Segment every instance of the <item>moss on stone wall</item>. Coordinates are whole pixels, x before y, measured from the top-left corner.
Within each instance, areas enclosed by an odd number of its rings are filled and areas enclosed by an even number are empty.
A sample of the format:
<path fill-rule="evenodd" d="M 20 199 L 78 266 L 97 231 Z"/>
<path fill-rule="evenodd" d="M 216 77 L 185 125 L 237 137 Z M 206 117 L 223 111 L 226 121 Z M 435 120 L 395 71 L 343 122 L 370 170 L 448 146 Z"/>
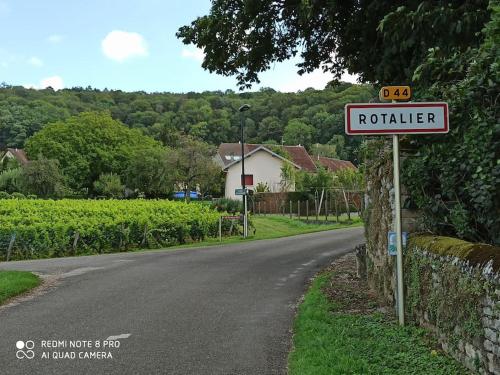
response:
<path fill-rule="evenodd" d="M 471 243 L 453 238 L 428 235 L 412 235 L 405 251 L 404 263 L 405 311 L 408 321 L 429 328 L 443 348 L 473 371 L 485 373 L 496 373 L 490 368 L 496 368 L 498 360 L 494 356 L 497 351 L 497 334 L 496 318 L 500 323 L 500 313 L 494 310 L 500 305 L 498 301 L 499 292 L 498 273 L 485 265 L 492 259 L 497 265 L 500 249 L 488 245 Z"/>
<path fill-rule="evenodd" d="M 437 255 L 446 256 L 454 256 L 463 260 L 467 260 L 472 265 L 478 265 L 485 264 L 492 260 L 492 270 L 497 273 L 500 269 L 500 247 L 497 247 L 486 244 L 478 243 L 472 243 L 458 239 L 449 237 L 443 237 L 431 235 L 413 235 L 410 239 L 410 246 L 415 246 L 421 249 L 424 249 Z"/>

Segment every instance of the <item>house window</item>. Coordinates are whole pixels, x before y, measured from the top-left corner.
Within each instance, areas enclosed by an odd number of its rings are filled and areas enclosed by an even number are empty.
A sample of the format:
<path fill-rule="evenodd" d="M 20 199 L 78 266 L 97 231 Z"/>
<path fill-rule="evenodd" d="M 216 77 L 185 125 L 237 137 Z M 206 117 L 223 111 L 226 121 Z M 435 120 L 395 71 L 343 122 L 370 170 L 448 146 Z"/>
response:
<path fill-rule="evenodd" d="M 253 178 L 253 174 L 246 174 L 244 177 L 245 186 L 253 186 L 254 184 Z M 242 178 L 242 182 L 243 184 L 243 180 Z"/>

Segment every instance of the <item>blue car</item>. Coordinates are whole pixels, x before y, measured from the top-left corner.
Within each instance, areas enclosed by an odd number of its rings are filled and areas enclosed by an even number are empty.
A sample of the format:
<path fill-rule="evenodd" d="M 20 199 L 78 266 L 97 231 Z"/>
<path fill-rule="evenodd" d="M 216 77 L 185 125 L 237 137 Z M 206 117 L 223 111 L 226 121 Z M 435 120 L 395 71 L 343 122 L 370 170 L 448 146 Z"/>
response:
<path fill-rule="evenodd" d="M 185 194 L 184 191 L 179 191 L 181 192 L 175 192 L 174 194 L 174 198 L 177 199 L 183 199 L 185 198 Z M 196 191 L 192 191 L 190 192 L 189 193 L 189 198 L 192 199 L 199 199 L 199 195 Z"/>

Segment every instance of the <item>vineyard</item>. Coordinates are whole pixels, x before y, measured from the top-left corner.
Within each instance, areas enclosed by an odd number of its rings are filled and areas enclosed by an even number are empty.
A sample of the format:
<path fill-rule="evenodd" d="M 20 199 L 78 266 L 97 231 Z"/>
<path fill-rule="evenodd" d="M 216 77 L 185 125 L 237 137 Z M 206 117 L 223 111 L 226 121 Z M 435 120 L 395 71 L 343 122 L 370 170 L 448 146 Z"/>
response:
<path fill-rule="evenodd" d="M 216 236 L 219 214 L 206 205 L 158 200 L 15 200 L 0 200 L 0 261 L 55 257 L 85 254 L 92 254 L 119 251 L 126 251 L 133 248 L 170 246 L 191 241 L 198 241 L 210 236 Z"/>

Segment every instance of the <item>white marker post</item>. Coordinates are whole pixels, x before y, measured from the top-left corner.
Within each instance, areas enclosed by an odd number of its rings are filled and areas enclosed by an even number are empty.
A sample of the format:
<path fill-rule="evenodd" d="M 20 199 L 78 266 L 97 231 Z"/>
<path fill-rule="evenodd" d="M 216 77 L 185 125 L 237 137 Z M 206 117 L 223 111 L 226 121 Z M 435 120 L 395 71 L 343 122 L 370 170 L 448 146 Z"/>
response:
<path fill-rule="evenodd" d="M 400 167 L 399 144 L 399 134 L 392 134 L 393 142 L 393 172 L 396 216 L 395 220 L 396 242 L 397 254 L 396 258 L 397 290 L 397 300 L 399 324 L 403 326 L 405 321 L 404 316 L 404 311 L 403 266 L 402 230 L 401 219 L 401 206 L 400 183 Z"/>
<path fill-rule="evenodd" d="M 404 309 L 403 256 L 401 212 L 400 173 L 399 142 L 399 134 L 416 134 L 445 133 L 449 132 L 448 107 L 447 103 L 398 103 L 394 101 L 391 103 L 369 103 L 349 104 L 345 105 L 345 130 L 347 135 L 392 135 L 393 145 L 393 159 L 396 220 L 395 224 L 397 255 L 396 263 L 397 271 L 397 296 L 399 324 L 404 326 Z M 392 93 L 396 91 L 398 87 L 383 87 L 381 93 L 387 88 L 389 94 L 380 99 L 395 99 Z"/>

